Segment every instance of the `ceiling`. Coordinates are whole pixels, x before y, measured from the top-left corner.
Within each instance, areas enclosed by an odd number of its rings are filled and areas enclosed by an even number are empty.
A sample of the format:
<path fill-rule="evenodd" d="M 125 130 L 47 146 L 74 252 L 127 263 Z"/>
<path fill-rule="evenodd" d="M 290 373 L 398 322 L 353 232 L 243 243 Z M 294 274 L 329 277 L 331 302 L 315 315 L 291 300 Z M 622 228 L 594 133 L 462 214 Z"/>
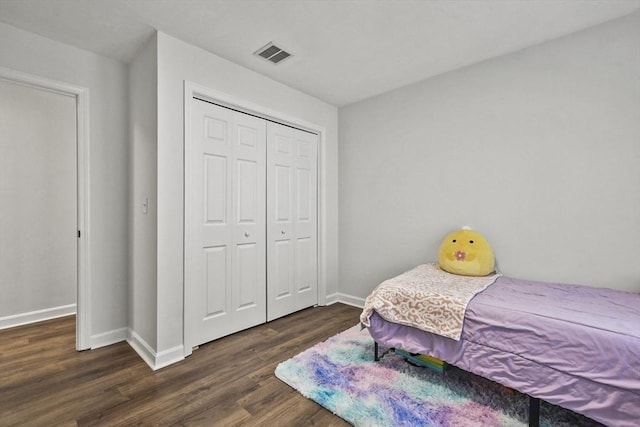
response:
<path fill-rule="evenodd" d="M 640 0 L 151 0 L 0 0 L 0 21 L 49 38 L 128 63 L 139 47 L 157 30 L 199 47 L 336 106 L 342 106 L 455 69 L 518 50 L 632 13 L 640 9 Z M 294 55 L 275 66 L 252 54 L 272 40 Z"/>

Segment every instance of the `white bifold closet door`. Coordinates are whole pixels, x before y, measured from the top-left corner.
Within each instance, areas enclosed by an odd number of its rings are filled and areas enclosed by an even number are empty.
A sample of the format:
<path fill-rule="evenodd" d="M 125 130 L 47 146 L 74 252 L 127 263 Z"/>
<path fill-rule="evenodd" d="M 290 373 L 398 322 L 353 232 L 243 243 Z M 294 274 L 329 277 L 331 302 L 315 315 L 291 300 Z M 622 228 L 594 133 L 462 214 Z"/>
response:
<path fill-rule="evenodd" d="M 317 135 L 275 123 L 269 122 L 267 128 L 267 254 L 268 285 L 267 290 L 267 317 L 269 321 L 301 309 L 317 304 Z"/>
<path fill-rule="evenodd" d="M 190 213 L 187 222 L 190 246 L 187 250 L 185 301 L 186 319 L 190 318 L 188 336 L 192 347 L 265 322 L 266 316 L 266 242 L 265 165 L 266 121 L 258 118 L 198 100 L 193 100 L 191 114 L 190 170 L 188 180 L 190 199 Z"/>
<path fill-rule="evenodd" d="M 317 135 L 193 98 L 190 113 L 190 140 L 186 154 L 186 201 L 188 205 L 185 221 L 185 344 L 192 347 L 317 304 L 317 161 L 318 139 Z"/>

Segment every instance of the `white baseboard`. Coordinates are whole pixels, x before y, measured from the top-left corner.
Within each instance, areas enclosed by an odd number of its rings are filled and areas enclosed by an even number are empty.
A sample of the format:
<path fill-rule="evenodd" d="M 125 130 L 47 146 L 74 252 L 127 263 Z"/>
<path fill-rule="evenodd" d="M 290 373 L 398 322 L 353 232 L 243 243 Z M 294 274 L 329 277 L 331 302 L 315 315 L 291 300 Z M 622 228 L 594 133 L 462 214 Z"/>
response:
<path fill-rule="evenodd" d="M 332 293 L 334 294 L 326 295 L 325 300 L 325 305 L 331 305 L 341 301 L 338 300 L 339 294 L 337 293 Z"/>
<path fill-rule="evenodd" d="M 154 371 L 155 359 L 155 351 L 147 344 L 145 340 L 140 337 L 135 331 L 129 329 L 128 334 L 127 342 L 150 367 Z"/>
<path fill-rule="evenodd" d="M 163 368 L 179 361 L 184 360 L 184 345 L 179 345 L 167 350 L 162 351 L 156 354 L 155 363 L 155 370 Z"/>
<path fill-rule="evenodd" d="M 170 365 L 184 359 L 183 349 L 182 345 L 157 353 L 153 349 L 148 343 L 133 330 L 129 329 L 127 342 L 145 362 L 154 371 Z"/>
<path fill-rule="evenodd" d="M 331 305 L 337 303 L 341 303 L 353 306 L 359 308 L 364 308 L 365 299 L 337 292 L 326 296 L 326 301 L 325 305 Z"/>
<path fill-rule="evenodd" d="M 127 334 L 128 328 L 124 327 L 126 328 L 121 328 L 95 335 L 90 336 L 91 345 L 90 349 L 95 349 L 111 345 L 120 342 L 127 340 Z"/>
<path fill-rule="evenodd" d="M 337 302 L 338 302 L 349 305 L 359 308 L 364 308 L 365 300 L 366 299 L 358 297 L 352 296 L 347 294 L 337 293 Z"/>
<path fill-rule="evenodd" d="M 65 316 L 76 314 L 76 303 L 67 305 L 17 314 L 8 316 L 0 317 L 0 329 L 4 329 L 17 326 L 43 321 Z"/>

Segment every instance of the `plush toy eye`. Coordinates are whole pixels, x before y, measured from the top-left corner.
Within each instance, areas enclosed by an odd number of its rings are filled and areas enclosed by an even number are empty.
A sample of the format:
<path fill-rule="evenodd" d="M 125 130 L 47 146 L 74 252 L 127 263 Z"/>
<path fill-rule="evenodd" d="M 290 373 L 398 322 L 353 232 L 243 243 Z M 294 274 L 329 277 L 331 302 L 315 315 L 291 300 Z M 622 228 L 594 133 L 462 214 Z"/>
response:
<path fill-rule="evenodd" d="M 456 239 L 453 239 L 452 242 L 455 243 L 456 243 Z"/>
<path fill-rule="evenodd" d="M 475 242 L 472 240 L 470 240 L 469 243 L 472 244 Z"/>

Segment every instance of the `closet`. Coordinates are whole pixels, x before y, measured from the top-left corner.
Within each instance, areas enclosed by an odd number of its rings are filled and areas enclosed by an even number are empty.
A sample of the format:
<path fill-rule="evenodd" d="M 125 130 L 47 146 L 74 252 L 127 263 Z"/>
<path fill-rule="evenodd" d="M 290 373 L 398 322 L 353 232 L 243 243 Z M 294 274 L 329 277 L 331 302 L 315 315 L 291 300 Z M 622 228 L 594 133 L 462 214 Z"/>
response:
<path fill-rule="evenodd" d="M 185 345 L 192 347 L 317 304 L 318 270 L 317 165 L 318 135 L 201 100 L 193 97 L 190 104 L 185 164 Z"/>

